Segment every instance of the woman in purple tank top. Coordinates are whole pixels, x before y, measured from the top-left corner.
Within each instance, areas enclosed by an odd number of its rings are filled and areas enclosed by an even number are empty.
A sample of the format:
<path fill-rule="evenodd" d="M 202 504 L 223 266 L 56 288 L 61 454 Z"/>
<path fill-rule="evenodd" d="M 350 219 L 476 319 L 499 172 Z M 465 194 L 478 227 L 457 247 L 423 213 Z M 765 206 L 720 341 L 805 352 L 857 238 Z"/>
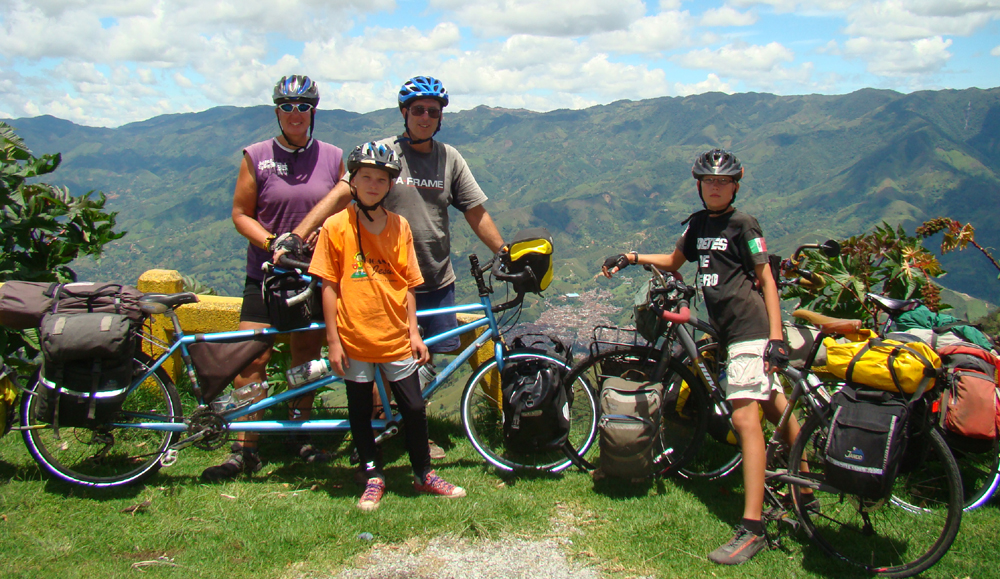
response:
<path fill-rule="evenodd" d="M 309 212 L 336 184 L 345 173 L 341 149 L 312 138 L 319 93 L 315 83 L 306 76 L 294 75 L 280 78 L 274 89 L 273 98 L 280 135 L 244 148 L 233 200 L 232 218 L 238 232 L 248 239 L 246 278 L 239 330 L 265 328 L 271 326 L 261 290 L 264 276 L 261 265 L 270 259 L 275 239 L 292 231 Z M 208 468 L 201 475 L 208 480 L 219 480 L 257 471 L 262 467 L 257 451 L 257 433 L 241 433 L 232 448 L 232 453 L 222 464 Z M 291 363 L 293 367 L 320 357 L 324 330 L 291 333 Z M 265 380 L 265 371 L 270 355 L 270 350 L 248 366 L 234 381 L 234 388 Z M 293 452 L 309 462 L 329 460 L 330 456 L 313 447 L 307 438 L 296 437 L 289 442 Z M 289 420 L 308 420 L 313 402 L 312 394 L 289 401 Z M 314 319 L 323 322 L 322 308 L 316 306 L 313 313 Z"/>

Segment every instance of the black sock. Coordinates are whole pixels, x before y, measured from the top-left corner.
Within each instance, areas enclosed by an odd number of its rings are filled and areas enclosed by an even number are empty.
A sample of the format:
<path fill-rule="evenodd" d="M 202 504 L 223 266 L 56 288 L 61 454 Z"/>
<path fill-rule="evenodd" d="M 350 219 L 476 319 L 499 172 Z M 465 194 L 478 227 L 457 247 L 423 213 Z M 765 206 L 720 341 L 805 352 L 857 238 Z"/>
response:
<path fill-rule="evenodd" d="M 743 518 L 742 520 L 742 524 L 747 530 L 756 535 L 760 536 L 764 536 L 765 533 L 764 528 L 762 521 Z"/>

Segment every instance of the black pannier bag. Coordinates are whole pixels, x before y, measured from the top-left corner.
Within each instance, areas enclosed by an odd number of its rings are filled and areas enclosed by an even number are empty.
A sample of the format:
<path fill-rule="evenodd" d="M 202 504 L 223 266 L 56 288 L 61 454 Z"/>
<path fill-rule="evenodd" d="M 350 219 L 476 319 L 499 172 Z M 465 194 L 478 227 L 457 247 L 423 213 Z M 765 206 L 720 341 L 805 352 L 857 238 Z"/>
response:
<path fill-rule="evenodd" d="M 193 342 L 187 348 L 197 372 L 200 388 L 205 402 L 210 403 L 218 397 L 240 372 L 244 368 L 252 361 L 272 347 L 273 338 L 260 336 L 235 342 Z"/>
<path fill-rule="evenodd" d="M 855 495 L 865 499 L 879 499 L 887 497 L 890 493 L 907 446 L 908 434 L 909 406 L 904 398 L 885 392 L 856 390 L 850 386 L 845 386 L 833 396 L 831 404 L 832 416 L 825 448 L 826 466 L 826 483 L 849 495 Z"/>
<path fill-rule="evenodd" d="M 104 313 L 82 313 L 78 314 L 47 314 L 42 320 L 40 328 L 40 341 L 43 357 L 43 363 L 36 395 L 41 396 L 35 405 L 34 418 L 41 422 L 51 423 L 55 426 L 92 427 L 113 420 L 119 411 L 133 377 L 133 363 L 137 340 L 132 320 L 124 314 Z"/>
<path fill-rule="evenodd" d="M 314 290 L 307 296 L 302 296 L 310 287 L 310 282 L 306 281 L 297 271 L 288 271 L 267 276 L 262 285 L 263 299 L 266 304 L 271 325 L 280 331 L 284 331 L 306 327 L 311 324 L 313 310 L 318 311 L 318 301 L 320 292 Z M 290 306 L 289 299 L 293 302 Z"/>
<path fill-rule="evenodd" d="M 564 372 L 558 367 L 537 358 L 510 362 L 501 373 L 503 424 L 504 437 L 508 448 L 514 451 L 527 453 L 562 448 L 567 441 L 570 428 L 570 407 L 572 402 L 562 382 Z"/>

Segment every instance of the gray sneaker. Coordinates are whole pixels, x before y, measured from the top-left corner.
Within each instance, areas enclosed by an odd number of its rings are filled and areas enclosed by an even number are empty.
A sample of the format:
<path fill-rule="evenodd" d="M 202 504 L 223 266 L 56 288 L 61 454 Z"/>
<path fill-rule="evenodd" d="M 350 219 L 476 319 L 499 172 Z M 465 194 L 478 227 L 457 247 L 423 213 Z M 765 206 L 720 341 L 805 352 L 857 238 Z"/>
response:
<path fill-rule="evenodd" d="M 739 525 L 733 538 L 724 545 L 709 554 L 708 559 L 718 564 L 729 565 L 739 565 L 749 560 L 765 547 L 767 543 L 765 536 L 757 535 L 746 529 L 743 525 Z"/>

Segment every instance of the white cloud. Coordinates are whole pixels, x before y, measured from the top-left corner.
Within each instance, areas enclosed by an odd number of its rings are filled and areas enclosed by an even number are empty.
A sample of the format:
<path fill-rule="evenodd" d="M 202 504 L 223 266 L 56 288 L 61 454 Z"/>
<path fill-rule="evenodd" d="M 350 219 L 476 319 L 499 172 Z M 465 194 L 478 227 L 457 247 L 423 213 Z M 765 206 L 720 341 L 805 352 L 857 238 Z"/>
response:
<path fill-rule="evenodd" d="M 782 62 L 791 62 L 795 59 L 793 52 L 776 41 L 765 45 L 750 45 L 743 43 L 730 44 L 714 50 L 708 49 L 695 50 L 675 58 L 678 63 L 687 68 L 713 70 L 724 76 L 730 76 L 740 78 L 751 78 L 762 74 L 775 72 Z"/>
<path fill-rule="evenodd" d="M 727 3 L 736 6 L 744 7 L 759 6 L 757 5 L 769 6 L 779 13 L 798 12 L 803 12 L 807 11 L 816 12 L 833 12 L 845 10 L 856 4 L 858 0 L 810 0 L 806 1 L 796 0 L 731 0 Z"/>
<path fill-rule="evenodd" d="M 673 93 L 679 96 L 686 96 L 708 92 L 717 92 L 732 93 L 733 90 L 730 84 L 723 81 L 714 73 L 707 74 L 706 79 L 698 83 L 690 84 L 675 83 L 673 86 Z"/>
<path fill-rule="evenodd" d="M 194 83 L 186 76 L 179 72 L 175 72 L 172 77 L 174 81 L 179 87 L 184 88 L 190 88 L 194 87 Z"/>
<path fill-rule="evenodd" d="M 482 32 L 486 36 L 503 36 L 517 34 L 530 34 L 573 37 L 602 32 L 626 29 L 630 24 L 644 15 L 645 7 L 641 0 L 480 0 L 472 3 L 459 0 L 431 0 L 430 5 L 441 9 L 453 11 L 460 22 Z"/>
<path fill-rule="evenodd" d="M 702 15 L 700 22 L 700 26 L 713 27 L 744 26 L 748 26 L 752 25 L 758 21 L 757 15 L 752 12 L 740 12 L 728 6 L 723 6 L 719 8 L 706 10 Z"/>
<path fill-rule="evenodd" d="M 992 56 L 996 56 L 1000 57 L 1000 45 L 998 45 L 998 46 L 992 49 L 990 53 Z"/>
<path fill-rule="evenodd" d="M 952 45 L 952 40 L 936 37 L 909 41 L 896 41 L 866 38 L 852 38 L 844 43 L 843 52 L 845 56 L 857 58 L 865 61 L 869 72 L 880 76 L 897 77 L 918 74 L 927 74 L 937 72 L 948 62 L 952 55 L 947 49 Z"/>
<path fill-rule="evenodd" d="M 913 40 L 943 35 L 969 36 L 992 20 L 1000 17 L 1000 2 L 993 2 L 986 0 L 975 7 L 967 6 L 965 2 L 943 2 L 938 6 L 920 2 L 897 0 L 886 0 L 876 3 L 862 4 L 848 14 L 848 24 L 843 31 L 851 36 L 895 40 Z"/>
<path fill-rule="evenodd" d="M 458 26 L 450 22 L 438 23 L 426 36 L 414 27 L 407 27 L 400 29 L 374 28 L 366 29 L 364 34 L 369 49 L 373 48 L 379 51 L 406 53 L 423 53 L 443 51 L 450 51 L 456 49 L 461 41 L 461 34 Z"/>
<path fill-rule="evenodd" d="M 631 23 L 627 29 L 596 34 L 587 41 L 596 49 L 625 53 L 647 53 L 671 50 L 689 44 L 689 35 L 694 23 L 688 12 L 667 11 L 650 17 L 642 18 Z"/>

